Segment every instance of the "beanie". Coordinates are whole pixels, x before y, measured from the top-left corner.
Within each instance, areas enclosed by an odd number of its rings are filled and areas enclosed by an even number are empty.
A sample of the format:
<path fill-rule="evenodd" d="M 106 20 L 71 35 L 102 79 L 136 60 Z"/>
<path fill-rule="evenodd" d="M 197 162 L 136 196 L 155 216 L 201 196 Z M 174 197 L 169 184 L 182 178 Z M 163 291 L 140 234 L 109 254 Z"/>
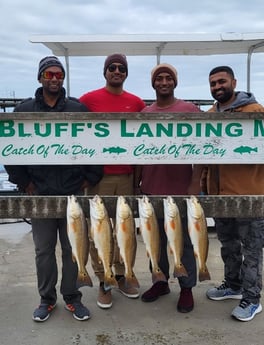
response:
<path fill-rule="evenodd" d="M 163 72 L 169 73 L 173 79 L 175 84 L 175 88 L 177 85 L 177 71 L 172 65 L 165 63 L 161 63 L 163 64 L 159 64 L 152 69 L 151 74 L 151 82 L 154 89 L 154 84 L 155 80 L 158 75 L 159 74 Z"/>
<path fill-rule="evenodd" d="M 126 70 L 126 75 L 128 75 L 128 66 L 126 56 L 124 54 L 114 53 L 116 54 L 109 55 L 106 59 L 104 64 L 104 68 L 103 72 L 104 76 L 109 65 L 111 65 L 113 63 L 119 63 L 125 66 Z"/>
<path fill-rule="evenodd" d="M 65 76 L 65 71 L 63 66 L 59 59 L 57 57 L 53 56 L 47 56 L 40 60 L 39 65 L 38 76 L 38 80 L 40 80 L 41 75 L 43 71 L 49 67 L 53 66 L 57 66 L 61 68 Z"/>

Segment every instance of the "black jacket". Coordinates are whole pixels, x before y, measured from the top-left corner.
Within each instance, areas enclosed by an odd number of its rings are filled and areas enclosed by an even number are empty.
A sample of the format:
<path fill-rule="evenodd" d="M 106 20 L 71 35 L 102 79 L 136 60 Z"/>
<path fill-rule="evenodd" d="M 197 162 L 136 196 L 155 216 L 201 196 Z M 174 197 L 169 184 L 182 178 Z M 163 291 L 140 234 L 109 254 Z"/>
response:
<path fill-rule="evenodd" d="M 101 179 L 103 175 L 103 166 L 99 165 L 21 165 L 17 166 L 13 165 L 6 165 L 5 168 L 9 176 L 9 181 L 16 184 L 22 193 L 31 181 L 36 186 L 36 195 L 65 195 L 76 194 L 80 192 L 85 180 L 92 186 L 96 185 Z M 42 86 L 36 90 L 35 98 L 25 100 L 18 104 L 14 110 L 16 112 L 88 112 L 87 108 L 76 99 L 74 98 L 65 98 L 65 89 L 63 88 L 60 96 L 55 106 L 52 108 L 44 102 Z"/>

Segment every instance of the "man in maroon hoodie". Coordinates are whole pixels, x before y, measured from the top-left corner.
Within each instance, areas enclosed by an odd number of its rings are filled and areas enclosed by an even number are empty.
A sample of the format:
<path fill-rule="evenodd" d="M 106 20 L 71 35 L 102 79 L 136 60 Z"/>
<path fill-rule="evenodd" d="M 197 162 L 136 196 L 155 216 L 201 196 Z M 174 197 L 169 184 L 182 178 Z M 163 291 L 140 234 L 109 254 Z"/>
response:
<path fill-rule="evenodd" d="M 159 164 L 157 165 L 148 165 L 137 167 L 136 176 L 138 189 L 138 193 L 149 195 L 187 195 L 192 176 L 192 164 Z M 163 63 L 158 65 L 152 70 L 151 75 L 152 85 L 156 92 L 156 101 L 151 105 L 144 108 L 142 112 L 164 113 L 173 112 L 199 112 L 200 110 L 194 104 L 178 99 L 174 95 L 174 90 L 177 85 L 178 78 L 176 69 L 171 65 Z M 178 277 L 181 290 L 177 306 L 178 312 L 189 312 L 193 309 L 194 305 L 192 289 L 196 284 L 197 274 L 196 267 L 196 263 L 191 242 L 188 234 L 187 227 L 186 218 L 182 219 L 184 235 L 184 249 L 182 262 L 188 272 L 188 277 Z M 167 252 L 167 238 L 164 229 L 164 219 L 158 219 L 160 232 L 161 248 L 159 266 L 168 280 L 169 278 L 169 264 Z M 158 281 L 140 297 L 145 302 L 150 302 L 154 301 L 163 295 L 170 293 L 169 282 Z"/>

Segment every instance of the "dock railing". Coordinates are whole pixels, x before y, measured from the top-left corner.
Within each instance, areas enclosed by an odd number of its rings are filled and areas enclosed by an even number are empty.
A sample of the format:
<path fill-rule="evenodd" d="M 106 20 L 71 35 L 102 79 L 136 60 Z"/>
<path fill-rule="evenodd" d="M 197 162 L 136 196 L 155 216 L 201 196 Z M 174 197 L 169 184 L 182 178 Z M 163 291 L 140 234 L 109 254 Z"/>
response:
<path fill-rule="evenodd" d="M 7 165 L 86 164 L 237 164 L 239 173 L 239 164 L 264 164 L 264 113 L 202 113 L 170 113 L 166 114 L 122 113 L 2 113 L 0 117 L 0 163 Z M 15 192 L 6 192 L 0 195 L 0 218 L 60 218 L 66 216 L 67 196 L 29 196 Z M 198 196 L 207 217 L 230 217 L 255 218 L 264 216 L 264 195 L 241 195 L 209 196 Z M 110 216 L 114 218 L 117 196 L 102 196 Z M 150 196 L 158 216 L 163 216 L 163 206 L 162 201 L 165 196 Z M 186 196 L 173 195 L 182 215 L 186 213 Z M 126 197 L 133 210 L 134 216 L 138 218 L 137 195 Z M 89 217 L 89 204 L 88 199 L 93 196 L 78 196 L 85 212 Z M 78 154 L 72 148 L 83 147 Z"/>

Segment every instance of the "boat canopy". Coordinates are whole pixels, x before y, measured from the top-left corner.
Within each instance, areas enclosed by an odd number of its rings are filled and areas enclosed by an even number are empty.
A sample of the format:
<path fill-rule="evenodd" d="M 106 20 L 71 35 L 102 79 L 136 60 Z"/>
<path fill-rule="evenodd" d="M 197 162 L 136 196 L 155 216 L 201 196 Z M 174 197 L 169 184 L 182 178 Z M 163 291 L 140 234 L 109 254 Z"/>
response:
<path fill-rule="evenodd" d="M 70 76 L 69 75 L 69 56 L 106 56 L 110 54 L 114 51 L 123 53 L 128 56 L 156 56 L 159 64 L 161 55 L 186 55 L 193 56 L 231 54 L 247 54 L 247 91 L 250 91 L 250 76 L 251 56 L 253 52 L 264 52 L 264 33 L 205 33 L 139 34 L 105 35 L 35 35 L 29 38 L 31 43 L 41 43 L 51 50 L 54 55 L 59 56 L 64 56 L 65 58 L 67 73 L 67 86 L 69 91 Z"/>

